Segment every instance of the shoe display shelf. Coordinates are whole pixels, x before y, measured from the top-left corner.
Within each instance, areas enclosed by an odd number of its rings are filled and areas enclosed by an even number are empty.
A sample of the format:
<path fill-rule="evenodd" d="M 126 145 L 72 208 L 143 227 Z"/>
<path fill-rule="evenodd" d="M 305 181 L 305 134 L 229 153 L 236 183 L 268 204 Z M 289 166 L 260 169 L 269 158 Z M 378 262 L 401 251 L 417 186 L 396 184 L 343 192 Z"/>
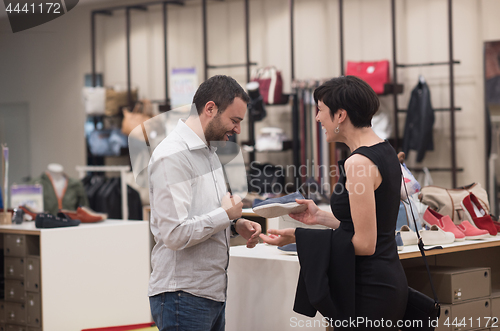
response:
<path fill-rule="evenodd" d="M 0 257 L 4 266 L 4 297 L 0 302 L 0 331 L 80 331 L 87 328 L 94 328 L 112 325 L 137 324 L 151 321 L 147 291 L 150 272 L 150 247 L 149 222 L 114 220 L 108 220 L 98 223 L 82 224 L 78 226 L 52 229 L 36 229 L 34 222 L 0 226 L 0 245 L 3 249 L 3 253 Z"/>
<path fill-rule="evenodd" d="M 230 248 L 231 262 L 228 269 L 228 295 L 226 313 L 226 330 L 295 330 L 301 325 L 308 330 L 332 330 L 325 327 L 320 314 L 313 318 L 309 318 L 293 312 L 296 288 L 300 269 L 298 257 L 279 251 L 277 247 L 259 243 L 254 249 L 248 249 L 244 246 L 236 246 Z M 428 262 L 432 266 L 447 266 L 483 268 L 491 268 L 491 289 L 500 288 L 500 236 L 480 240 L 456 242 L 452 244 L 443 245 L 443 249 L 430 250 L 426 252 Z M 398 253 L 406 272 L 414 267 L 423 266 L 423 261 L 417 246 L 406 246 Z M 500 299 L 496 299 L 498 309 Z M 261 304 L 255 305 L 256 301 Z"/>

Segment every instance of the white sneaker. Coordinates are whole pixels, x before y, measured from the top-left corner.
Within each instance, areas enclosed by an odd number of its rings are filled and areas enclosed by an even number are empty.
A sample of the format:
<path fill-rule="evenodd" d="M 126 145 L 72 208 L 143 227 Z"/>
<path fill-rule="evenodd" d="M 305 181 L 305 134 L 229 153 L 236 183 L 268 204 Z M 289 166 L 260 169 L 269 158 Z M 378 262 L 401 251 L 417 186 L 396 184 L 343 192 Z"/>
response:
<path fill-rule="evenodd" d="M 432 225 L 429 230 L 420 230 L 419 233 L 423 241 L 424 245 L 431 246 L 437 245 L 450 244 L 455 241 L 455 237 L 453 233 L 444 231 L 436 225 Z"/>
<path fill-rule="evenodd" d="M 253 207 L 253 211 L 260 216 L 267 218 L 272 218 L 281 216 L 293 213 L 299 213 L 304 211 L 308 208 L 306 204 L 300 204 L 295 201 L 297 199 L 301 200 L 306 198 L 298 191 L 296 192 L 282 197 L 276 198 L 268 199 L 257 204 Z"/>
<path fill-rule="evenodd" d="M 418 238 L 415 232 L 410 228 L 406 225 L 403 225 L 400 230 L 401 237 L 403 242 L 405 246 L 412 245 L 417 245 L 418 243 Z"/>

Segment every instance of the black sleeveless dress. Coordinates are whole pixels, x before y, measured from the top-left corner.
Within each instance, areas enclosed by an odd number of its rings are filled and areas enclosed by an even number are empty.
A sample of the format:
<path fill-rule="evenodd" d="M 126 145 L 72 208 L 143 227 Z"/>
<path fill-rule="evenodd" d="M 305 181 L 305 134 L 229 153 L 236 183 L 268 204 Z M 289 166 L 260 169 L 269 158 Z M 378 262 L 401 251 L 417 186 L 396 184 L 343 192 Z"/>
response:
<path fill-rule="evenodd" d="M 363 146 L 355 150 L 351 155 L 360 154 L 368 158 L 377 166 L 382 178 L 382 182 L 375 192 L 376 208 L 377 235 L 376 252 L 370 256 L 355 256 L 355 314 L 357 318 L 362 317 L 373 322 L 373 324 L 365 323 L 366 329 L 382 329 L 376 325 L 377 322 L 392 320 L 393 328 L 383 327 L 384 330 L 397 330 L 396 323 L 403 318 L 406 306 L 408 289 L 406 277 L 398 256 L 395 238 L 395 231 L 400 199 L 401 174 L 399 162 L 395 151 L 388 142 L 383 142 L 370 146 Z M 345 188 L 346 178 L 349 174 L 350 169 L 344 169 L 344 160 L 339 162 L 340 175 L 331 197 L 331 209 L 336 218 L 340 220 L 342 225 L 334 232 L 348 232 L 351 236 L 354 232 L 351 214 L 348 192 Z"/>

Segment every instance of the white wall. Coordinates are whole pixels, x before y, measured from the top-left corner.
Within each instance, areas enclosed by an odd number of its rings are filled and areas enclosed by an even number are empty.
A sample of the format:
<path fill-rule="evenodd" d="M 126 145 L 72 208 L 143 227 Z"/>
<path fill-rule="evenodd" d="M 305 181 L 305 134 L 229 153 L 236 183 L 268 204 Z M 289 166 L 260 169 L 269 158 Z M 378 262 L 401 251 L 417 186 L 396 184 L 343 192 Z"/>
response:
<path fill-rule="evenodd" d="M 93 7 L 79 6 L 66 15 L 34 29 L 12 34 L 5 20 L 0 22 L 0 102 L 29 102 L 31 114 L 32 175 L 37 175 L 51 162 L 62 163 L 71 175 L 75 175 L 74 166 L 85 163 L 83 132 L 84 110 L 79 98 L 84 74 L 90 72 L 90 11 Z M 466 170 L 457 176 L 459 186 L 476 180 L 485 185 L 484 157 L 482 44 L 486 40 L 500 40 L 500 2 L 493 0 L 453 0 L 454 57 L 462 62 L 455 67 L 455 104 L 464 110 L 456 114 L 457 165 Z M 329 0 L 296 0 L 295 33 L 295 58 L 296 78 L 325 78 L 340 75 L 339 50 L 338 2 Z M 448 57 L 446 0 L 397 0 L 398 62 L 446 61 Z M 392 59 L 390 16 L 390 0 L 344 0 L 344 35 L 346 60 L 365 60 Z M 263 65 L 275 65 L 283 72 L 286 93 L 290 91 L 290 57 L 289 12 L 287 0 L 250 0 L 251 33 L 251 60 Z M 132 11 L 132 83 L 140 88 L 140 96 L 161 100 L 164 92 L 161 6 L 154 6 L 146 13 Z M 225 2 L 211 1 L 208 7 L 209 62 L 213 64 L 228 63 L 241 63 L 245 60 L 243 2 L 230 0 Z M 203 69 L 201 1 L 189 1 L 185 7 L 169 6 L 169 68 L 195 66 L 202 82 Z M 126 84 L 124 11 L 109 17 L 98 17 L 97 32 L 98 41 L 97 70 L 104 72 L 106 84 Z M 398 77 L 405 85 L 405 93 L 399 97 L 400 108 L 406 108 L 411 90 L 416 83 L 419 74 L 424 75 L 431 89 L 433 107 L 440 108 L 449 107 L 448 67 L 433 67 L 416 69 L 399 69 Z M 438 112 L 434 129 L 435 151 L 427 153 L 424 164 L 430 166 L 450 166 L 449 112 Z M 211 70 L 210 74 L 226 73 L 245 83 L 245 69 Z M 451 186 L 451 174 L 435 172 L 433 176 L 437 185 Z M 392 97 L 382 97 L 382 111 L 392 113 Z M 402 113 L 400 119 L 402 134 L 405 117 Z"/>

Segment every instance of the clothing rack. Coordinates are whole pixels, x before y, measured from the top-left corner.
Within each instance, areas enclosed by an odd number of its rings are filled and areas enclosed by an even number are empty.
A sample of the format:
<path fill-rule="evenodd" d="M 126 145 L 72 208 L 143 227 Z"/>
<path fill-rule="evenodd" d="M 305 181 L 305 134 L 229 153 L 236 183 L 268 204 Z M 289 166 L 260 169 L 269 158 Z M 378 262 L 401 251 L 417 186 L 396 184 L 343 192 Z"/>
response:
<path fill-rule="evenodd" d="M 169 99 L 168 82 L 168 78 L 167 29 L 167 5 L 185 5 L 185 0 L 164 0 L 160 1 L 155 1 L 133 5 L 118 6 L 91 11 L 91 55 L 92 77 L 92 86 L 96 87 L 96 39 L 95 35 L 96 15 L 113 16 L 113 11 L 125 9 L 126 19 L 126 41 L 127 83 L 128 99 L 130 106 L 132 106 L 131 79 L 130 31 L 131 26 L 130 21 L 130 11 L 134 10 L 147 11 L 149 6 L 154 5 L 162 4 L 163 14 L 163 25 L 164 47 L 164 61 L 165 93 L 165 101 L 167 104 Z"/>
<path fill-rule="evenodd" d="M 294 107 L 297 114 L 296 121 L 294 128 L 294 140 L 300 153 L 294 153 L 294 164 L 302 165 L 306 165 L 306 170 L 301 167 L 297 168 L 303 171 L 295 175 L 304 185 L 311 176 L 318 183 L 323 185 L 328 183 L 332 188 L 337 179 L 333 176 L 329 176 L 330 172 L 331 158 L 332 152 L 329 145 L 324 137 L 320 124 L 316 122 L 317 107 L 313 100 L 313 91 L 328 79 L 316 80 L 318 79 L 300 80 L 296 79 L 292 81 L 292 88 L 294 92 Z"/>
<path fill-rule="evenodd" d="M 122 209 L 123 220 L 128 220 L 128 204 L 127 185 L 125 179 L 126 172 L 130 171 L 130 166 L 76 166 L 76 169 L 79 173 L 80 180 L 84 178 L 86 172 L 120 172 L 121 187 L 121 191 Z"/>
<path fill-rule="evenodd" d="M 225 64 L 211 65 L 208 61 L 208 39 L 207 34 L 208 30 L 207 19 L 207 0 L 202 0 L 202 14 L 203 36 L 204 79 L 204 80 L 208 80 L 208 69 L 230 68 L 245 67 L 246 69 L 246 81 L 250 82 L 250 67 L 258 64 L 250 61 L 250 37 L 249 14 L 249 0 L 244 0 L 245 41 L 246 55 L 245 63 L 239 64 Z M 255 145 L 255 124 L 252 116 L 247 116 L 248 126 L 248 144 L 254 147 Z M 249 159 L 250 163 L 255 162 L 255 147 L 249 153 Z"/>
<path fill-rule="evenodd" d="M 452 0 L 447 0 L 448 38 L 448 43 L 449 57 L 448 61 L 407 64 L 398 63 L 396 53 L 397 46 L 396 31 L 396 8 L 395 0 L 391 0 L 391 15 L 392 37 L 393 73 L 392 90 L 394 109 L 394 119 L 395 139 L 393 143 L 394 148 L 399 151 L 399 122 L 398 113 L 405 111 L 399 109 L 397 95 L 403 91 L 397 88 L 398 84 L 397 68 L 402 68 L 432 66 L 445 65 L 449 67 L 450 108 L 435 109 L 438 111 L 450 111 L 450 133 L 451 147 L 450 151 L 451 167 L 446 167 L 432 168 L 433 171 L 447 171 L 451 172 L 452 182 L 452 187 L 457 187 L 457 171 L 461 171 L 464 169 L 458 169 L 456 163 L 456 147 L 455 124 L 455 112 L 462 109 L 455 106 L 454 85 L 454 64 L 460 64 L 460 61 L 454 60 L 453 51 L 452 3 Z M 340 43 L 340 55 L 341 74 L 344 75 L 344 56 L 343 33 L 343 0 L 339 0 Z"/>

